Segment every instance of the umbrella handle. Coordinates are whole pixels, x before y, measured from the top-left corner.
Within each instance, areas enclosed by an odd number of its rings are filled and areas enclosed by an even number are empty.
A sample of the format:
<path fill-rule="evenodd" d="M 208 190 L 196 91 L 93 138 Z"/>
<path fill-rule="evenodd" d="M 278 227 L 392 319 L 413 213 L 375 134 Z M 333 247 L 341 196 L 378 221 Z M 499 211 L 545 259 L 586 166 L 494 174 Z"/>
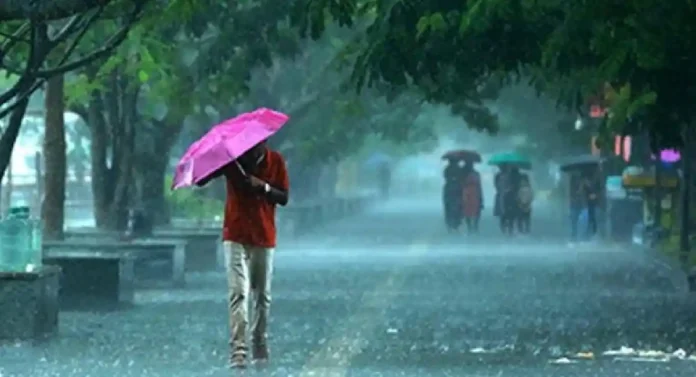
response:
<path fill-rule="evenodd" d="M 237 160 L 234 161 L 237 166 L 244 177 L 248 177 L 248 175 L 245 170 Z"/>

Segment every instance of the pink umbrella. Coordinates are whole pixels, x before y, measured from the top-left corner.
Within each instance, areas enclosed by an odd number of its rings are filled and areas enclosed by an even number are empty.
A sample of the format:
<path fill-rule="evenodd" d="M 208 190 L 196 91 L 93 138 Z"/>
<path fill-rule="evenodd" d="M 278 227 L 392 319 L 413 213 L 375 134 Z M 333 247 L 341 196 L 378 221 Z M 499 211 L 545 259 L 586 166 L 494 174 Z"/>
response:
<path fill-rule="evenodd" d="M 194 185 L 230 162 L 234 160 L 260 142 L 275 134 L 287 121 L 289 117 L 282 113 L 265 108 L 261 108 L 251 112 L 242 114 L 234 118 L 225 121 L 215 126 L 201 138 L 190 146 L 177 164 L 171 189 L 176 189 Z"/>

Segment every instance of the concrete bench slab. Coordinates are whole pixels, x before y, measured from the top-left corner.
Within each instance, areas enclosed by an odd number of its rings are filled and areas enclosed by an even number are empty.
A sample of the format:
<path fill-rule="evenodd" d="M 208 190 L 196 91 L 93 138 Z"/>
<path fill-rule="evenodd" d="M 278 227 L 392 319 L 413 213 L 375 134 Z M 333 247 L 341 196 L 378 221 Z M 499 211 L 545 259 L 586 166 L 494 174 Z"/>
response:
<path fill-rule="evenodd" d="M 173 228 L 169 228 L 156 229 L 152 237 L 143 239 L 148 240 L 156 240 L 160 239 L 167 240 L 183 241 L 186 242 L 185 271 L 212 271 L 218 269 L 223 265 L 220 263 L 221 257 L 221 228 Z M 76 228 L 74 229 L 68 229 L 65 233 L 65 237 L 70 240 L 83 239 L 103 239 L 122 240 L 121 234 L 116 232 L 109 232 L 93 228 Z"/>
<path fill-rule="evenodd" d="M 61 273 L 61 267 L 46 265 L 33 272 L 14 273 L 6 272 L 0 272 L 0 340 L 8 341 L 29 340 L 40 340 L 52 336 L 58 331 L 59 319 L 59 280 Z"/>
<path fill-rule="evenodd" d="M 48 251 L 44 250 L 44 263 L 59 265 L 63 271 L 60 281 L 60 296 L 61 306 L 66 309 L 95 309 L 100 308 L 110 310 L 132 305 L 134 301 L 134 256 L 128 252 L 102 252 L 91 249 L 78 248 L 70 249 L 63 249 L 58 248 Z"/>
<path fill-rule="evenodd" d="M 62 241 L 43 242 L 44 258 L 50 258 L 55 255 L 66 255 L 71 252 L 78 251 L 86 256 L 94 255 L 96 259 L 102 259 L 106 255 L 112 254 L 118 256 L 126 254 L 131 255 L 134 259 L 134 272 L 135 280 L 139 282 L 151 280 L 170 280 L 175 287 L 185 286 L 186 242 L 177 240 L 159 239 L 141 239 L 126 241 L 107 238 L 80 238 L 78 239 L 69 239 Z M 151 266 L 153 264 L 165 264 L 165 273 L 153 273 Z"/>

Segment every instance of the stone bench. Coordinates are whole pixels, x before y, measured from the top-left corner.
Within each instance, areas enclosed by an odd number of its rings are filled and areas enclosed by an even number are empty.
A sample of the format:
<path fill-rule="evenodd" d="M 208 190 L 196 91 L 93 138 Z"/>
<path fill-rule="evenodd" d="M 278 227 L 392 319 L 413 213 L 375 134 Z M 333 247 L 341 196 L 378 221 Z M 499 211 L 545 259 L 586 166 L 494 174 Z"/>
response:
<path fill-rule="evenodd" d="M 221 262 L 223 257 L 221 236 L 222 232 L 222 228 L 190 228 L 179 227 L 175 228 L 167 228 L 154 230 L 154 238 L 164 238 L 183 241 L 186 242 L 186 263 L 185 267 L 186 271 L 209 271 L 217 269 L 224 264 Z"/>
<path fill-rule="evenodd" d="M 62 271 L 60 282 L 60 295 L 61 307 L 69 309 L 93 309 L 97 307 L 111 309 L 132 305 L 134 300 L 134 265 L 135 257 L 129 252 L 102 251 L 82 246 L 70 246 L 44 245 L 44 263 L 57 265 L 61 267 Z"/>
<path fill-rule="evenodd" d="M 155 241 L 160 239 L 167 240 L 181 241 L 186 243 L 185 252 L 185 271 L 209 271 L 217 269 L 222 265 L 220 262 L 222 256 L 221 237 L 221 228 L 172 227 L 169 227 L 155 230 L 153 236 L 148 238 L 143 238 L 143 240 Z M 64 233 L 66 239 L 72 240 L 97 239 L 103 239 L 118 240 L 122 239 L 122 235 L 117 232 L 111 232 L 93 228 L 73 228 L 68 230 Z"/>
<path fill-rule="evenodd" d="M 58 332 L 59 316 L 59 280 L 62 270 L 56 266 L 46 265 L 33 272 L 14 273 L 6 272 L 0 272 L 0 340 L 8 341 L 29 340 L 39 340 L 50 336 Z"/>
<path fill-rule="evenodd" d="M 44 258 L 50 258 L 57 253 L 61 255 L 73 251 L 81 251 L 85 256 L 94 255 L 96 259 L 103 259 L 105 255 L 112 254 L 118 256 L 128 254 L 134 258 L 133 267 L 134 280 L 138 282 L 169 280 L 175 287 L 185 286 L 186 242 L 174 240 L 156 239 L 139 239 L 127 241 L 114 239 L 106 236 L 100 237 L 68 239 L 61 241 L 44 242 Z M 164 271 L 153 271 L 153 264 L 165 265 Z"/>

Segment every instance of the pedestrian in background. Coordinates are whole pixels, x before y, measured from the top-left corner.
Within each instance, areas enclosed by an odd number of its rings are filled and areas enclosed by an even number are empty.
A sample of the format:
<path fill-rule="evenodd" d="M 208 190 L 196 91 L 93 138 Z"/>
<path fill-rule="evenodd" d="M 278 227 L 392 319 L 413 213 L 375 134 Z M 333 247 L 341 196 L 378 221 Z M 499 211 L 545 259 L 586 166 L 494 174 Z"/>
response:
<path fill-rule="evenodd" d="M 519 209 L 517 221 L 518 231 L 522 234 L 529 234 L 531 229 L 531 221 L 532 205 L 534 198 L 534 194 L 528 174 L 522 174 L 520 178 L 520 186 L 518 190 L 518 203 Z"/>

